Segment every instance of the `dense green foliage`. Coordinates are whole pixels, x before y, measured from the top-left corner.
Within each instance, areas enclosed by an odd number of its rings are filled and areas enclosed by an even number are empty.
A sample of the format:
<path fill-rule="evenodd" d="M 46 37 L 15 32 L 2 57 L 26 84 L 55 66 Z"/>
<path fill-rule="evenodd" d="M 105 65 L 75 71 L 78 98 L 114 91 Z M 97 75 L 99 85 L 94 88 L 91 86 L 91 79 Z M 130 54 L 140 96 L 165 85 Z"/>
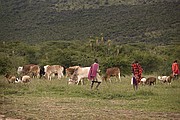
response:
<path fill-rule="evenodd" d="M 103 74 L 106 68 L 116 66 L 121 68 L 122 74 L 131 74 L 130 65 L 134 60 L 138 60 L 141 64 L 144 70 L 144 74 L 155 73 L 163 74 L 167 74 L 167 75 L 171 73 L 171 64 L 175 59 L 180 60 L 180 55 L 179 57 L 180 49 L 179 45 L 154 46 L 153 44 L 145 45 L 143 43 L 133 44 L 119 44 L 111 41 L 105 42 L 96 38 L 95 41 L 93 38 L 86 42 L 76 41 L 71 42 L 61 41 L 52 41 L 44 42 L 37 44 L 32 44 L 20 42 L 1 42 L 0 47 L 0 73 L 3 74 L 6 72 L 11 72 L 15 73 L 17 67 L 26 64 L 32 63 L 37 64 L 41 66 L 49 64 L 60 64 L 66 68 L 73 65 L 90 66 L 94 62 L 94 58 L 98 58 L 100 63 L 100 67 Z"/>
<path fill-rule="evenodd" d="M 0 3 L 0 40 L 20 40 L 32 42 L 52 40 L 81 40 L 85 41 L 91 36 L 97 36 L 102 33 L 104 34 L 106 40 L 110 39 L 116 41 L 123 43 L 141 42 L 152 43 L 150 42 L 161 44 L 173 44 L 178 43 L 179 39 L 179 33 L 178 33 L 180 13 L 179 14 L 180 8 L 179 0 L 91 0 L 40 0 L 2 0 Z"/>
<path fill-rule="evenodd" d="M 179 29 L 180 7 L 179 0 L 91 0 L 17 0 L 0 0 L 0 42 L 0 74 L 3 74 L 7 72 L 15 72 L 18 66 L 31 63 L 42 65 L 51 64 L 59 64 L 67 67 L 75 65 L 88 66 L 92 63 L 94 58 L 98 58 L 100 62 L 102 72 L 103 74 L 107 67 L 117 66 L 121 68 L 123 74 L 130 74 L 130 65 L 134 60 L 138 60 L 142 65 L 144 69 L 144 73 L 150 73 L 171 74 L 171 64 L 174 59 L 180 60 L 179 55 L 180 51 L 179 44 Z"/>

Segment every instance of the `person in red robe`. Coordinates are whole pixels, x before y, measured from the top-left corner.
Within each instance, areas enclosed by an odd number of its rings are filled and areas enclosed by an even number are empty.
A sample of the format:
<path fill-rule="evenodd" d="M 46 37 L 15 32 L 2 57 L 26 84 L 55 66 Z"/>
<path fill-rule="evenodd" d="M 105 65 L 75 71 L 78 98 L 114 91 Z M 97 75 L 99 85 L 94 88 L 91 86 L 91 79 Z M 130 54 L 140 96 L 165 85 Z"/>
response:
<path fill-rule="evenodd" d="M 141 66 L 138 62 L 139 61 L 136 61 L 132 63 L 131 68 L 133 76 L 133 87 L 136 91 L 138 88 L 138 84 L 140 83 L 142 76 L 142 74 L 143 70 Z"/>
<path fill-rule="evenodd" d="M 99 68 L 98 60 L 96 59 L 95 59 L 93 64 L 91 65 L 88 75 L 88 79 L 92 81 L 91 84 L 91 90 L 93 87 L 94 83 L 97 83 L 96 90 L 100 84 L 101 84 L 102 80 L 99 74 L 100 71 Z"/>
<path fill-rule="evenodd" d="M 173 77 L 174 75 L 175 79 L 178 79 L 178 75 L 180 74 L 179 66 L 177 62 L 177 60 L 175 60 L 172 65 L 172 69 Z"/>

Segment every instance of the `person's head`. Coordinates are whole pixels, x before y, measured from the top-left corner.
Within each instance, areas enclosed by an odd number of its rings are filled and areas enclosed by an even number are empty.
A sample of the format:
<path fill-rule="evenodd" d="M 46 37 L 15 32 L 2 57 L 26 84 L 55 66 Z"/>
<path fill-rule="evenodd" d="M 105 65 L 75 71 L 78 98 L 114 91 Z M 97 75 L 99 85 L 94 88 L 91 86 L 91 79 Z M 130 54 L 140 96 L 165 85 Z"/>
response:
<path fill-rule="evenodd" d="M 97 63 L 98 63 L 98 59 L 95 59 L 94 62 Z"/>
<path fill-rule="evenodd" d="M 139 62 L 136 60 L 133 62 L 136 64 Z"/>
<path fill-rule="evenodd" d="M 175 60 L 174 63 L 177 63 L 177 60 Z"/>

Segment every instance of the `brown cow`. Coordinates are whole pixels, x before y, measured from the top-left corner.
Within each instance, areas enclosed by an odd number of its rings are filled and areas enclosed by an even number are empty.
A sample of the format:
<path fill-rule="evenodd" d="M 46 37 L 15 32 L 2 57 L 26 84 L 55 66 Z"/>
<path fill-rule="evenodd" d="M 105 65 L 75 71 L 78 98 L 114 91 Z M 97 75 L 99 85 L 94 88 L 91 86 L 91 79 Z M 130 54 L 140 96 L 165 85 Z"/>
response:
<path fill-rule="evenodd" d="M 40 69 L 39 65 L 31 64 L 27 64 L 29 65 L 24 65 L 22 69 L 22 75 L 29 75 L 33 77 L 34 79 L 35 77 L 38 78 L 40 77 Z"/>
<path fill-rule="evenodd" d="M 7 78 L 8 83 L 15 83 L 16 79 L 16 76 L 12 75 L 11 76 L 8 72 L 6 75 L 5 73 L 6 80 Z"/>
<path fill-rule="evenodd" d="M 66 77 L 71 77 L 72 76 L 74 72 L 79 66 L 71 66 L 73 67 L 66 68 L 65 72 L 66 70 Z"/>
<path fill-rule="evenodd" d="M 118 79 L 120 81 L 121 81 L 120 74 L 120 69 L 117 67 L 113 67 L 111 68 L 107 68 L 106 70 L 105 77 L 104 75 L 103 80 L 108 81 L 106 80 L 110 80 L 111 83 L 112 81 L 110 79 L 111 76 L 115 76 L 117 80 Z"/>
<path fill-rule="evenodd" d="M 46 67 L 45 70 L 45 77 L 49 80 L 53 79 L 52 78 L 52 75 L 57 74 L 58 75 L 58 79 L 59 79 L 64 76 L 63 73 L 64 69 L 65 68 L 59 65 L 50 65 L 52 66 L 48 65 L 46 66 L 44 67 Z"/>

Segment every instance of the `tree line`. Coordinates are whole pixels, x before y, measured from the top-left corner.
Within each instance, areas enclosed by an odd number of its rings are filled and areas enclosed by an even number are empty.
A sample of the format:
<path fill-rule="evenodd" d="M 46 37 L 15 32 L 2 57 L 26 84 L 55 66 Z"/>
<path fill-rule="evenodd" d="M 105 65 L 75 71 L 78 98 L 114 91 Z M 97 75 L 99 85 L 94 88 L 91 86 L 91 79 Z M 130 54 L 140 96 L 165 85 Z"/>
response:
<path fill-rule="evenodd" d="M 120 67 L 122 74 L 131 74 L 131 64 L 134 60 L 138 60 L 142 66 L 144 70 L 144 74 L 162 74 L 166 75 L 171 73 L 171 64 L 175 59 L 180 60 L 179 53 L 180 53 L 180 49 L 178 45 L 174 45 L 158 46 L 153 44 L 135 43 L 122 44 L 118 42 L 115 42 L 111 40 L 104 40 L 103 34 L 99 36 L 97 37 L 91 37 L 85 41 L 48 41 L 37 43 L 30 43 L 19 41 L 13 41 L 5 42 L 1 41 L 0 48 L 0 74 L 4 74 L 7 72 L 16 73 L 17 67 L 22 66 L 26 64 L 37 64 L 41 66 L 48 65 L 58 64 L 63 66 L 66 68 L 70 66 L 78 65 L 83 66 L 89 66 L 93 63 L 95 58 L 99 59 L 100 67 L 103 74 L 105 72 L 106 68 L 111 67 Z"/>

